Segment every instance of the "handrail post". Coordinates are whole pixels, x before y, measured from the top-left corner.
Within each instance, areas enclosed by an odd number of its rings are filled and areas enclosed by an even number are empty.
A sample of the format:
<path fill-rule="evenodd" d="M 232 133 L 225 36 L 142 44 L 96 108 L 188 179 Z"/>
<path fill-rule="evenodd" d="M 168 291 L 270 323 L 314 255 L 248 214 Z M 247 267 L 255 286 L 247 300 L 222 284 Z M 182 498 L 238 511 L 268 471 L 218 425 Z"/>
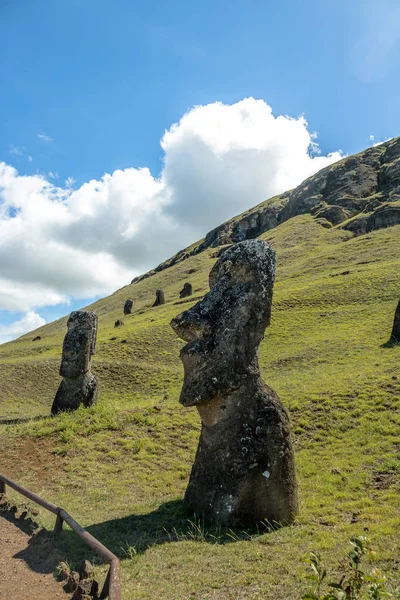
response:
<path fill-rule="evenodd" d="M 63 519 L 60 514 L 57 514 L 56 522 L 55 523 L 54 530 L 53 530 L 55 534 L 59 534 L 62 530 L 63 526 Z"/>
<path fill-rule="evenodd" d="M 110 565 L 104 584 L 102 590 L 100 594 L 100 599 L 103 600 L 109 596 L 110 579 L 111 571 L 111 565 Z"/>
<path fill-rule="evenodd" d="M 4 481 L 0 480 L 0 495 L 3 494 L 5 494 L 6 490 L 6 485 Z"/>

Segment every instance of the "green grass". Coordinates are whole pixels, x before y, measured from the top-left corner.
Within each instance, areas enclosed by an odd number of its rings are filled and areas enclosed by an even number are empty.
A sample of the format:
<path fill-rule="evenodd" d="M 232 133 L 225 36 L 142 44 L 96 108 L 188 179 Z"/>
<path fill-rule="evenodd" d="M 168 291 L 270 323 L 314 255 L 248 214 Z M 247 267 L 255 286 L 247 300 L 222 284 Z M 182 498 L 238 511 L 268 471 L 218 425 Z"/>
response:
<path fill-rule="evenodd" d="M 212 530 L 185 514 L 182 499 L 196 449 L 200 426 L 197 412 L 178 405 L 183 372 L 178 356 L 182 343 L 168 326 L 171 318 L 194 302 L 180 302 L 178 293 L 185 281 L 193 283 L 194 297 L 201 297 L 208 289 L 208 274 L 215 261 L 212 248 L 136 284 L 128 286 L 92 306 L 99 316 L 98 347 L 91 366 L 101 385 L 98 406 L 47 419 L 59 381 L 58 371 L 66 318 L 0 347 L 0 423 L 2 471 L 64 508 L 122 558 L 123 599 L 240 598 L 298 599 L 309 586 L 304 578 L 307 568 L 303 561 L 311 550 L 320 551 L 331 573 L 337 571 L 339 559 L 346 553 L 350 536 L 368 534 L 377 552 L 377 567 L 387 575 L 389 590 L 399 589 L 400 524 L 399 503 L 400 473 L 400 346 L 388 346 L 394 312 L 400 293 L 400 225 L 355 238 L 339 228 L 325 229 L 308 215 L 296 217 L 263 235 L 277 251 L 278 263 L 272 322 L 259 349 L 264 380 L 276 390 L 291 414 L 300 494 L 300 515 L 295 525 L 273 532 Z M 59 543 L 71 565 L 90 553 L 67 530 Z M 167 305 L 151 309 L 157 287 L 165 289 Z M 130 296 L 134 301 L 134 314 L 123 316 L 123 303 Z M 40 511 L 41 522 L 51 528 L 52 516 Z M 125 326 L 115 329 L 114 321 L 122 317 Z M 8 419 L 27 419 L 31 421 L 7 424 Z M 31 342 L 38 333 L 43 339 Z"/>

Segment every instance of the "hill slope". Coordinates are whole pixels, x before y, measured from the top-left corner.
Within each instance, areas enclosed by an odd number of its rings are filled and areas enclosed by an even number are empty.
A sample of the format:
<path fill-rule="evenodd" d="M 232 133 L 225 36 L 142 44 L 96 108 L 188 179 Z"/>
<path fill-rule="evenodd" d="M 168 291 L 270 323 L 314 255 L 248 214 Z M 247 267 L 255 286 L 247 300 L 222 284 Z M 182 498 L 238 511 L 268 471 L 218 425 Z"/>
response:
<path fill-rule="evenodd" d="M 366 231 L 345 228 L 346 222 L 366 214 L 352 213 L 346 221 L 328 227 L 325 218 L 298 208 L 294 217 L 288 208 L 306 186 L 306 182 L 292 192 L 280 210 L 286 215 L 275 227 L 259 234 L 276 248 L 278 260 L 272 322 L 259 351 L 264 380 L 276 390 L 291 414 L 300 492 L 300 516 L 295 526 L 271 533 L 210 531 L 185 517 L 181 501 L 197 445 L 199 422 L 197 413 L 178 404 L 183 371 L 178 356 L 182 342 L 175 337 L 169 325 L 170 319 L 208 291 L 207 276 L 216 258 L 215 240 L 198 251 L 92 305 L 99 316 L 98 350 L 91 365 L 101 384 L 98 407 L 47 419 L 59 381 L 58 371 L 66 318 L 0 347 L 0 414 L 3 420 L 35 417 L 37 421 L 1 426 L 2 470 L 54 502 L 64 506 L 96 536 L 122 558 L 123 598 L 216 598 L 220 599 L 247 598 L 296 599 L 310 586 L 303 580 L 306 568 L 301 560 L 312 548 L 320 551 L 333 571 L 346 550 L 349 536 L 369 534 L 377 551 L 378 567 L 386 573 L 392 590 L 400 586 L 398 558 L 400 554 L 398 497 L 400 482 L 400 399 L 399 348 L 386 345 L 399 295 L 400 225 Z M 60 544 L 71 562 L 77 561 L 85 551 L 66 531 Z M 193 284 L 194 293 L 188 302 L 179 300 L 178 293 L 186 280 Z M 167 304 L 152 309 L 156 287 L 165 290 Z M 134 301 L 134 313 L 123 317 L 123 303 L 130 296 Z M 230 222 L 238 223 L 262 210 L 258 207 Z M 384 199 L 397 202 L 394 182 Z M 343 187 L 339 186 L 329 205 L 335 205 Z M 113 328 L 117 318 L 123 318 L 124 327 Z M 326 177 L 326 170 L 314 176 L 314 182 Z M 50 525 L 50 518 L 43 512 L 42 523 Z M 237 231 L 233 225 L 224 226 L 224 231 Z M 32 342 L 34 335 L 41 335 L 41 341 Z M 282 202 L 273 198 L 266 206 Z M 227 243 L 235 239 L 231 237 L 218 240 Z"/>

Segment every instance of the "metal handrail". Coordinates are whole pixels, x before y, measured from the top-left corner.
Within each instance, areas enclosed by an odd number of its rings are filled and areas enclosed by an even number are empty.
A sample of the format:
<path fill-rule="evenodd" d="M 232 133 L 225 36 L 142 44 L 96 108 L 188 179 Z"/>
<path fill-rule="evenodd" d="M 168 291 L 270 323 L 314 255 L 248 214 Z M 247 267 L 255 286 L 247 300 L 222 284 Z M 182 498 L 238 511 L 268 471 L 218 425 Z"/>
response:
<path fill-rule="evenodd" d="M 62 508 L 56 506 L 15 482 L 4 475 L 0 473 L 0 495 L 5 493 L 7 485 L 42 507 L 56 515 L 56 521 L 54 531 L 57 534 L 61 532 L 64 520 L 68 524 L 73 531 L 88 545 L 107 562 L 110 566 L 100 597 L 102 600 L 108 596 L 109 600 L 121 600 L 120 571 L 120 562 L 118 558 L 79 524 Z"/>

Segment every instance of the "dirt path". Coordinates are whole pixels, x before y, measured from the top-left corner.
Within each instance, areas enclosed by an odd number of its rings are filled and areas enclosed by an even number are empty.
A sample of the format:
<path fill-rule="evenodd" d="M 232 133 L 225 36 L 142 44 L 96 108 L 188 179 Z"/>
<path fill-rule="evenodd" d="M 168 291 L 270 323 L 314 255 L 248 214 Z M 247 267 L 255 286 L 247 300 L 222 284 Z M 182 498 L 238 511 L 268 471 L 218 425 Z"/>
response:
<path fill-rule="evenodd" d="M 17 519 L 13 519 L 10 514 L 0 511 L 0 600 L 68 600 L 72 596 L 63 591 L 62 584 L 57 582 L 53 576 L 53 571 L 59 560 L 51 543 L 51 535 L 46 532 L 41 532 L 37 535 L 32 537 L 20 527 Z"/>

